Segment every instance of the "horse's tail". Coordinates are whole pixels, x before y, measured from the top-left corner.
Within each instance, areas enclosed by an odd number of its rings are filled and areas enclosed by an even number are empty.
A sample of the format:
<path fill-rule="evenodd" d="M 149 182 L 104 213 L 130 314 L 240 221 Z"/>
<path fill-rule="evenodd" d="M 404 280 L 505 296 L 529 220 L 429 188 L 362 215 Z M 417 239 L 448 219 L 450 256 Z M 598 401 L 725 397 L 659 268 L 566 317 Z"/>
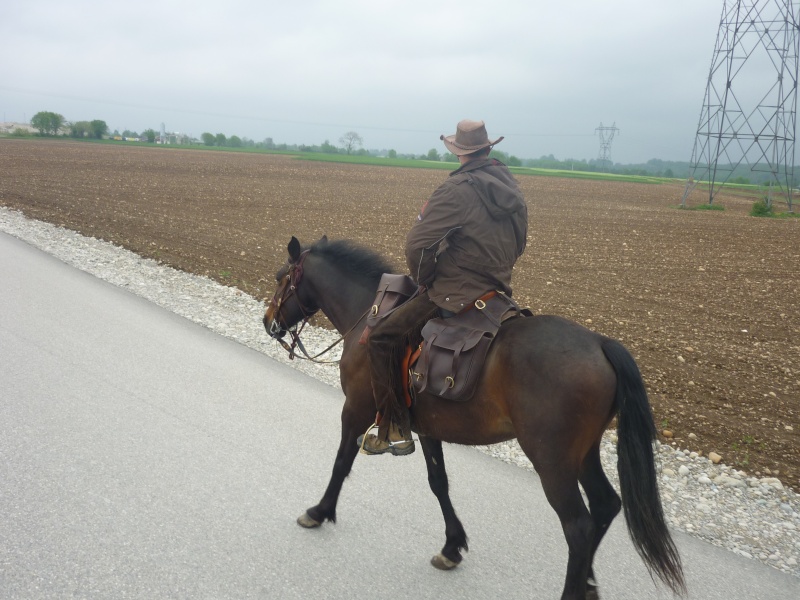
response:
<path fill-rule="evenodd" d="M 655 575 L 678 595 L 685 595 L 686 587 L 680 557 L 666 525 L 658 489 L 652 444 L 656 437 L 655 423 L 639 369 L 631 355 L 620 342 L 604 338 L 602 349 L 607 359 L 613 367 L 617 377 L 615 397 L 618 413 L 618 469 L 624 513 L 630 536 L 637 551 L 645 563 L 651 576 Z"/>

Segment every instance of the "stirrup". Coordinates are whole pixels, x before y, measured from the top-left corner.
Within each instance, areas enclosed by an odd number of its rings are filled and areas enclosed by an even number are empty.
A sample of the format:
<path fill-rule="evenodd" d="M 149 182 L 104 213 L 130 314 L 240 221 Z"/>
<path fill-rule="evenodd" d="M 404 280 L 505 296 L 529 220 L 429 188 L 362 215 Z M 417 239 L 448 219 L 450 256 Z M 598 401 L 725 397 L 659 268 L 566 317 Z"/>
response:
<path fill-rule="evenodd" d="M 375 423 L 368 428 L 366 432 L 357 438 L 357 443 L 359 446 L 359 453 L 367 455 L 378 455 L 388 453 L 394 456 L 402 456 L 410 454 L 415 451 L 415 442 L 413 438 L 408 440 L 392 441 L 388 440 L 380 441 L 376 435 L 369 436 L 369 432 L 378 425 Z M 368 439 L 374 439 L 378 443 L 386 445 L 385 449 L 378 451 L 370 451 L 365 448 L 366 443 Z"/>
<path fill-rule="evenodd" d="M 365 433 L 360 436 L 359 452 L 363 454 L 368 454 L 364 449 L 364 444 L 370 431 L 378 426 L 377 420 L 376 422 L 369 426 Z"/>

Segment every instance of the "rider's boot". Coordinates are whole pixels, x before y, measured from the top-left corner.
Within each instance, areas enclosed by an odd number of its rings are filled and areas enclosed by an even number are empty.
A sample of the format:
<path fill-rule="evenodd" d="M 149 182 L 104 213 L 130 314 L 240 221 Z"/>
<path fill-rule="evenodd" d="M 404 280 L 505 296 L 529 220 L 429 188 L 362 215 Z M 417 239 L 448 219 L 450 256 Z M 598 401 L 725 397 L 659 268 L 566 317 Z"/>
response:
<path fill-rule="evenodd" d="M 415 451 L 415 443 L 411 436 L 410 429 L 406 431 L 402 430 L 395 422 L 390 422 L 387 434 L 385 439 L 381 439 L 380 434 L 371 434 L 359 436 L 357 442 L 360 447 L 360 452 L 365 454 L 372 455 L 388 453 L 398 456 L 410 454 Z"/>

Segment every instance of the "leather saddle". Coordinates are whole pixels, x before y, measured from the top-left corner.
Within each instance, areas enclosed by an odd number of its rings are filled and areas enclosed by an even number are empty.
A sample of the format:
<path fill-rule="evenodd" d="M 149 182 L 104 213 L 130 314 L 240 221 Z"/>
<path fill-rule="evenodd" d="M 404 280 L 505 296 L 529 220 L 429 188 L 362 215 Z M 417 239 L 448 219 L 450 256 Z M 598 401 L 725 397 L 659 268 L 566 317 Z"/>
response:
<path fill-rule="evenodd" d="M 467 401 L 473 396 L 491 344 L 502 323 L 508 319 L 532 314 L 529 310 L 520 308 L 513 299 L 499 291 L 493 291 L 486 294 L 462 311 L 451 317 L 431 319 L 422 329 L 423 342 L 416 348 L 407 348 L 401 375 L 408 391 L 406 402 L 410 406 L 415 395 L 423 393 L 433 394 L 445 399 L 456 401 Z M 418 287 L 411 278 L 405 275 L 384 274 L 381 279 L 375 302 L 367 319 L 367 326 L 360 342 L 365 343 L 370 331 L 376 324 L 418 293 Z"/>

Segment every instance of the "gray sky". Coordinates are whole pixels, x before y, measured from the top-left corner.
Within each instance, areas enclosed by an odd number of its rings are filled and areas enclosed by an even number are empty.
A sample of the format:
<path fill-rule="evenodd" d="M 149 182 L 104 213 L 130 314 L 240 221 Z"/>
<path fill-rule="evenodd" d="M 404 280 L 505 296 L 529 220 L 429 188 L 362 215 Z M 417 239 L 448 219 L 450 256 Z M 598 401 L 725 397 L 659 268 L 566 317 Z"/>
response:
<path fill-rule="evenodd" d="M 723 4 L 722 0 L 672 0 L 666 3 L 637 0 L 507 0 L 397 0 L 279 0 L 176 1 L 170 0 L 6 0 L 0 9 L 0 115 L 6 121 L 28 121 L 37 111 L 55 111 L 71 121 L 101 119 L 113 130 L 159 128 L 200 136 L 204 131 L 291 143 L 320 144 L 326 139 L 335 144 L 346 131 L 358 131 L 366 148 L 418 153 L 443 149 L 438 134 L 451 134 L 461 118 L 484 119 L 491 137 L 507 136 L 497 148 L 524 159 L 553 153 L 557 158 L 596 158 L 600 147 L 595 128 L 615 124 L 620 129 L 611 146 L 614 162 L 643 162 L 652 158 L 689 161 Z"/>

